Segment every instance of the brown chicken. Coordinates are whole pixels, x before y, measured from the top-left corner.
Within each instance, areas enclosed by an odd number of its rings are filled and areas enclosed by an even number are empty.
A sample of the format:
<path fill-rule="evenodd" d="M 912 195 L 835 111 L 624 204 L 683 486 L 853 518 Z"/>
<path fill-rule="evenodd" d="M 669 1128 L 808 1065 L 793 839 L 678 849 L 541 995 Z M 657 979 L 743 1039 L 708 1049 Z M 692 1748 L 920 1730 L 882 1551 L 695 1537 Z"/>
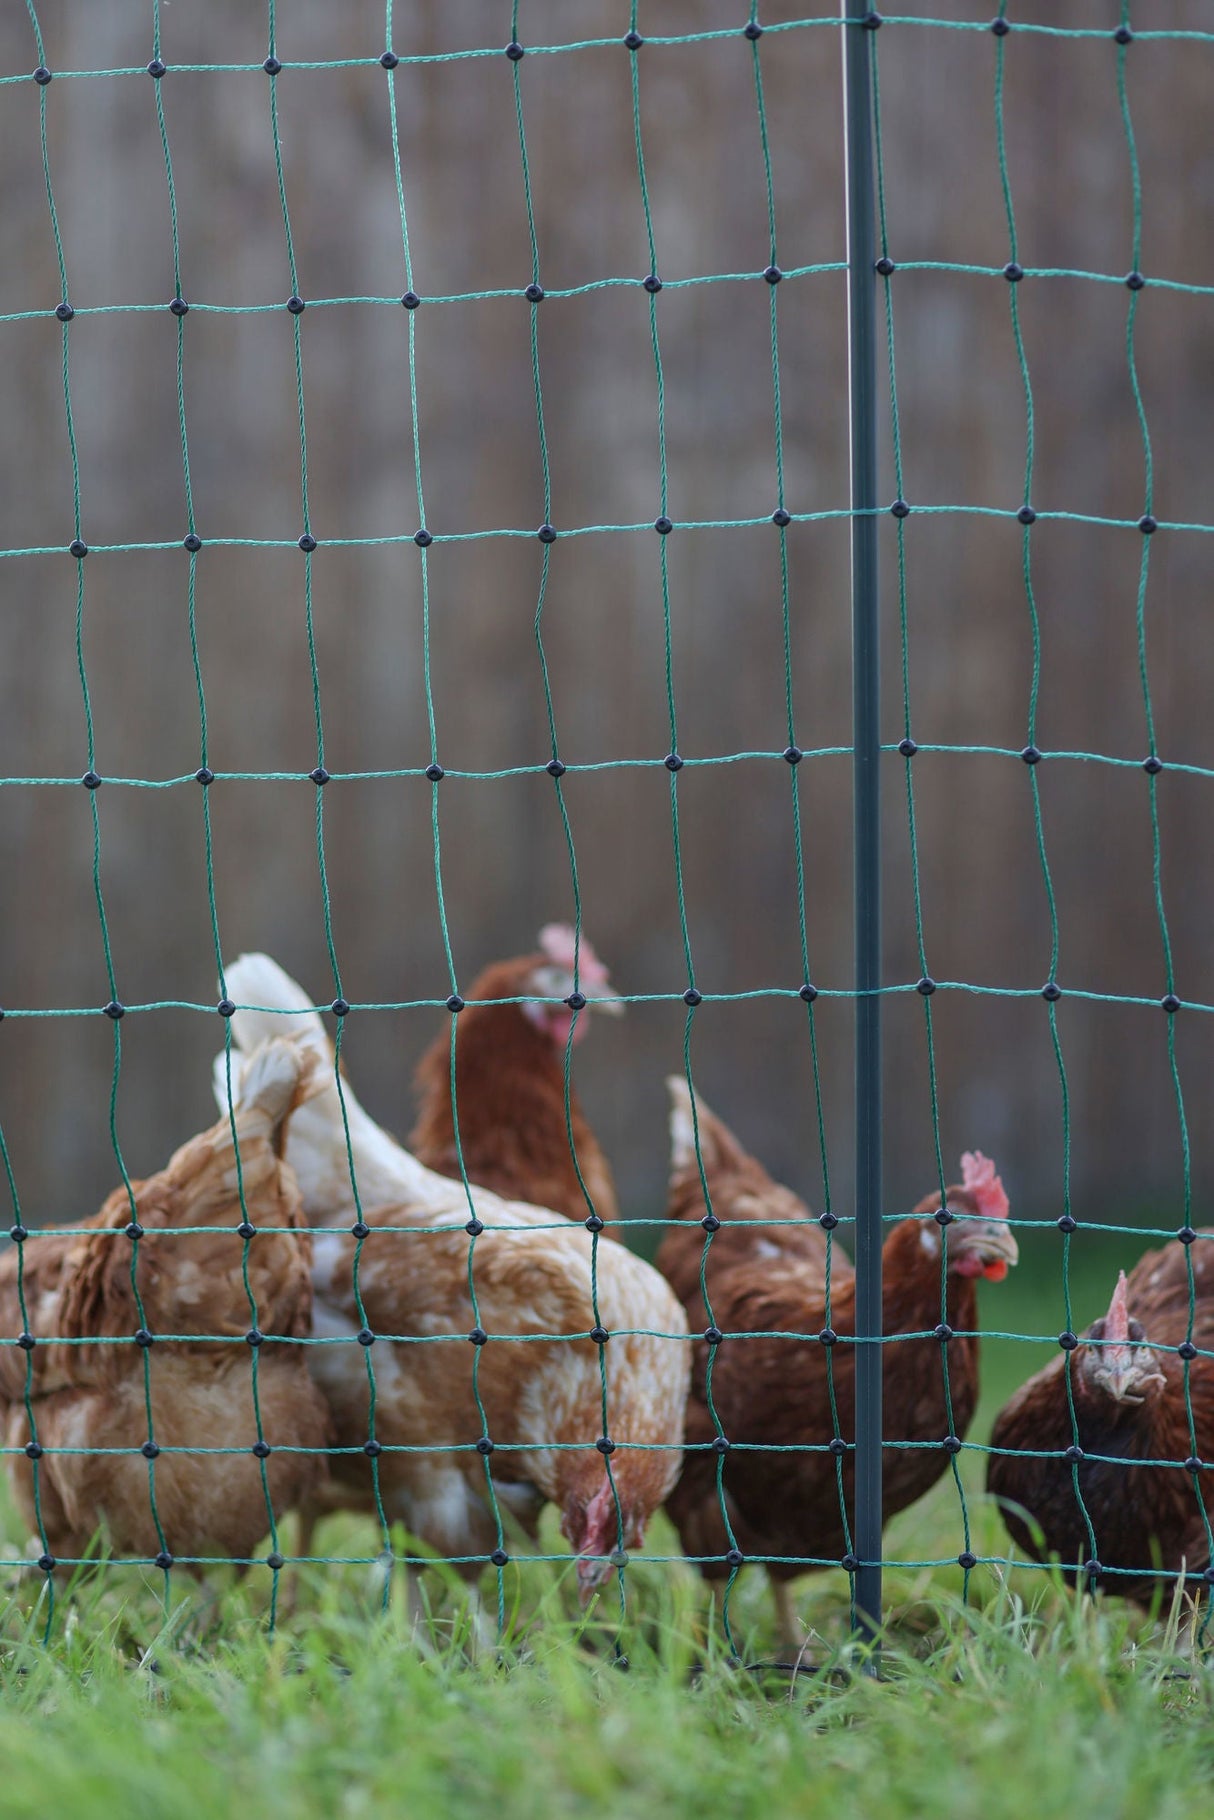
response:
<path fill-rule="evenodd" d="M 733 1547 L 745 1558 L 767 1557 L 783 1642 L 795 1651 L 802 1640 L 785 1582 L 814 1567 L 839 1563 L 847 1548 L 832 1441 L 853 1443 L 855 1424 L 854 1268 L 833 1240 L 827 1302 L 827 1235 L 796 1196 L 776 1184 L 696 1095 L 699 1145 L 717 1228 L 707 1245 L 708 1310 L 701 1291 L 705 1206 L 695 1151 L 691 1097 L 683 1080 L 670 1079 L 672 1154 L 668 1217 L 682 1224 L 667 1230 L 656 1258 L 685 1305 L 693 1332 L 714 1328 L 725 1337 L 719 1345 L 697 1344 L 687 1422 L 689 1448 L 682 1477 L 668 1505 L 686 1551 L 711 1581 L 726 1577 Z M 977 1279 L 1001 1280 L 1019 1253 L 1007 1223 L 1008 1203 L 992 1164 L 975 1152 L 962 1158 L 964 1185 L 948 1188 L 946 1304 L 942 1309 L 942 1228 L 932 1220 L 910 1217 L 892 1227 L 883 1247 L 884 1333 L 930 1335 L 944 1322 L 954 1337 L 906 1339 L 883 1347 L 884 1430 L 887 1441 L 954 1443 L 966 1434 L 978 1394 Z M 944 1446 L 885 1451 L 882 1506 L 886 1519 L 914 1502 L 947 1470 L 950 1454 Z M 840 1450 L 844 1500 L 852 1510 L 854 1455 Z M 712 1352 L 711 1402 L 730 1450 L 719 1454 L 705 1380 Z M 939 1209 L 938 1192 L 914 1209 L 920 1215 Z M 830 1371 L 838 1415 L 837 1432 L 830 1405 Z M 809 1446 L 818 1452 L 776 1452 L 769 1449 Z M 953 1412 L 947 1416 L 945 1367 Z"/>
<path fill-rule="evenodd" d="M 460 1146 L 468 1179 L 510 1199 L 521 1199 L 583 1221 L 591 1210 L 608 1223 L 619 1218 L 612 1172 L 571 1088 L 566 1121 L 565 1068 L 568 1041 L 580 1042 L 589 1028 L 589 1011 L 620 1014 L 623 1003 L 611 997 L 608 973 L 584 935 L 575 949 L 574 929 L 551 923 L 539 932 L 539 952 L 491 965 L 476 978 L 456 1025 L 456 1086 Z M 415 1075 L 421 1105 L 408 1143 L 420 1161 L 445 1176 L 460 1178 L 452 1104 L 450 1026 L 448 1022 L 421 1059 Z M 528 996 L 558 1003 L 472 1003 Z M 587 1003 L 576 1015 L 565 1003 L 577 990 Z"/>
<path fill-rule="evenodd" d="M 1211 1467 L 1195 1465 L 1214 1456 L 1214 1229 L 1206 1229 L 1191 1245 L 1195 1300 L 1191 1330 L 1189 1276 L 1185 1246 L 1177 1241 L 1145 1254 L 1127 1279 L 1121 1272 L 1108 1313 L 1083 1338 L 1027 1381 L 1001 1412 L 993 1430 L 987 1487 L 999 1501 L 1012 1538 L 1036 1561 L 1058 1557 L 1066 1577 L 1150 1605 L 1171 1577 L 1186 1571 L 1197 1587 L 1211 1560 L 1208 1520 L 1214 1498 Z M 1184 1347 L 1198 1348 L 1188 1367 L 1193 1428 L 1186 1409 Z M 1068 1358 L 1074 1421 L 1067 1395 Z"/>
<path fill-rule="evenodd" d="M 23 1345 L 16 1247 L 0 1261 L 0 1321 L 11 1342 L 0 1349 L 0 1391 L 7 1402 L 7 1445 L 26 1452 L 6 1458 L 10 1482 L 22 1516 L 50 1559 L 79 1560 L 102 1525 L 115 1555 L 194 1565 L 215 1556 L 247 1560 L 278 1516 L 311 1492 L 323 1476 L 324 1454 L 278 1450 L 325 1448 L 329 1418 L 297 1340 L 311 1329 L 311 1248 L 295 1176 L 282 1159 L 285 1124 L 314 1071 L 313 1059 L 287 1040 L 263 1044 L 247 1065 L 234 1108 L 245 1210 L 256 1231 L 248 1246 L 248 1291 L 243 1276 L 242 1210 L 229 1118 L 182 1146 L 160 1174 L 133 1184 L 137 1250 L 131 1245 L 131 1202 L 124 1186 L 113 1193 L 83 1234 L 33 1234 L 23 1242 L 23 1286 L 33 1347 Z"/>
<path fill-rule="evenodd" d="M 290 1123 L 286 1153 L 298 1176 L 314 1235 L 315 1337 L 308 1360 L 335 1413 L 339 1445 L 353 1451 L 335 1456 L 327 1505 L 374 1512 L 376 1472 L 385 1514 L 455 1565 L 473 1585 L 499 1545 L 492 1501 L 533 1535 L 542 1505 L 552 1501 L 576 1556 L 579 1588 L 585 1598 L 610 1574 L 617 1548 L 640 1545 L 649 1519 L 668 1494 L 679 1470 L 691 1350 L 683 1310 L 660 1274 L 621 1244 L 543 1209 L 475 1188 L 473 1223 L 463 1186 L 422 1166 L 367 1115 L 343 1075 L 340 1101 L 331 1045 L 307 995 L 266 955 L 246 955 L 226 970 L 229 992 L 247 1008 L 231 1019 L 235 1044 L 250 1049 L 268 1028 L 283 1029 L 322 1058 L 321 1085 Z M 364 1327 L 353 1282 L 357 1242 L 350 1229 L 361 1219 L 366 1228 L 358 1268 Z M 376 1400 L 372 1437 L 368 1364 L 374 1369 Z M 485 1406 L 484 1426 L 477 1409 L 474 1381 Z M 353 1198 L 350 1157 L 361 1198 Z"/>

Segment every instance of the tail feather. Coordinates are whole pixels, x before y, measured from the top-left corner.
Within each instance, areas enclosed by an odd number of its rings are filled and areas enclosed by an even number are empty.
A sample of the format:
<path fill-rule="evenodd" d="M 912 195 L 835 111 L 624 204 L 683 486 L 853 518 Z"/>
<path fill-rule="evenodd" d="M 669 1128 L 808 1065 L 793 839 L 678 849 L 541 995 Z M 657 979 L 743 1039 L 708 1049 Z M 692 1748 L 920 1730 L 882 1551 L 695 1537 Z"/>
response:
<path fill-rule="evenodd" d="M 333 1050 L 319 1013 L 305 991 L 270 957 L 262 952 L 241 955 L 225 971 L 225 983 L 229 999 L 240 1007 L 230 1019 L 233 1041 L 243 1054 L 250 1054 L 260 1043 L 275 1037 L 285 1037 L 314 1050 L 332 1067 Z"/>
<path fill-rule="evenodd" d="M 711 1110 L 698 1092 L 693 1092 L 684 1076 L 669 1076 L 666 1083 L 670 1100 L 669 1125 L 671 1148 L 671 1182 L 694 1173 L 698 1175 L 701 1162 L 706 1175 L 725 1163 L 743 1160 L 746 1155 L 728 1128 Z"/>
<path fill-rule="evenodd" d="M 319 1065 L 314 1051 L 280 1036 L 261 1043 L 233 1077 L 233 1103 L 238 1139 L 262 1130 L 276 1151 L 281 1153 L 283 1128 L 292 1111 L 318 1088 Z M 227 1113 L 226 1057 L 219 1057 L 216 1064 L 224 1068 L 221 1110 Z"/>

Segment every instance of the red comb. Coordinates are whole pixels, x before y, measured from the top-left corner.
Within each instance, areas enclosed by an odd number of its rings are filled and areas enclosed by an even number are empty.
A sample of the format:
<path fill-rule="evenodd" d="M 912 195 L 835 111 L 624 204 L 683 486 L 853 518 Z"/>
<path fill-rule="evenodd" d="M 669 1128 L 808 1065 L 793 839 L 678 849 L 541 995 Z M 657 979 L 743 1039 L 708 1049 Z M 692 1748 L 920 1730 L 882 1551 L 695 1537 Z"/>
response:
<path fill-rule="evenodd" d="M 1114 1343 L 1125 1343 L 1129 1340 L 1128 1327 L 1127 1283 L 1125 1272 L 1121 1270 L 1106 1319 L 1104 1337 L 1106 1341 Z"/>
<path fill-rule="evenodd" d="M 583 935 L 578 946 L 574 928 L 568 924 L 549 923 L 540 930 L 538 939 L 540 948 L 552 963 L 573 972 L 576 952 L 581 980 L 591 985 L 601 987 L 608 983 L 608 970 L 599 959 L 589 940 Z"/>
<path fill-rule="evenodd" d="M 982 1153 L 975 1151 L 963 1153 L 961 1160 L 963 1186 L 972 1194 L 982 1216 L 989 1219 L 1007 1220 L 1009 1213 L 1009 1202 L 993 1162 Z"/>

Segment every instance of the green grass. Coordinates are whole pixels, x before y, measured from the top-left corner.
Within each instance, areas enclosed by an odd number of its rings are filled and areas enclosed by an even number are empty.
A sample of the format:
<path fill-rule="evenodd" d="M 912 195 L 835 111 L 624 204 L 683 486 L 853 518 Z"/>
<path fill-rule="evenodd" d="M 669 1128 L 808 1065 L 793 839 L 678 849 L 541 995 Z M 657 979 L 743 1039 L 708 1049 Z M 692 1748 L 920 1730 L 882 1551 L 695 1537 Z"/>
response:
<path fill-rule="evenodd" d="M 849 1634 L 845 1575 L 808 1576 L 796 1589 L 809 1643 L 796 1674 L 768 1666 L 777 1656 L 763 1576 L 743 1572 L 730 1607 L 734 1637 L 747 1668 L 734 1667 L 695 1572 L 682 1563 L 639 1559 L 629 1569 L 625 1619 L 614 1595 L 580 1616 L 567 1567 L 519 1559 L 506 1569 L 507 1627 L 501 1648 L 474 1656 L 459 1590 L 430 1575 L 435 1617 L 423 1644 L 410 1632 L 399 1584 L 385 1613 L 378 1571 L 346 1565 L 284 1570 L 285 1615 L 268 1634 L 269 1571 L 215 1575 L 203 1588 L 176 1572 L 166 1615 L 160 1574 L 114 1566 L 85 1571 L 58 1594 L 48 1643 L 42 1577 L 11 1571 L 0 1601 L 0 1810 L 8 1817 L 256 1816 L 256 1820 L 456 1813 L 471 1820 L 630 1819 L 669 1814 L 737 1820 L 846 1814 L 1058 1820 L 1191 1820 L 1214 1773 L 1214 1700 L 1186 1602 L 1146 1619 L 1111 1599 L 1078 1599 L 1040 1570 L 979 1567 L 963 1606 L 960 1568 L 890 1566 L 881 1678 L 873 1679 Z M 954 1556 L 963 1545 L 960 1499 L 949 1480 L 888 1528 L 887 1553 L 906 1562 Z M 1061 1325 L 1056 1255 L 984 1294 L 985 1325 L 1050 1334 Z M 1049 1354 L 1011 1340 L 985 1348 L 985 1390 L 973 1437 L 982 1439 L 1003 1397 Z M 984 1460 L 968 1450 L 960 1458 L 976 1554 L 1007 1554 L 1007 1538 L 981 1492 Z M 333 1556 L 374 1554 L 376 1531 L 359 1519 L 332 1518 L 319 1541 Z M 1099 1312 L 1111 1261 L 1101 1251 L 1075 1279 L 1076 1325 Z M 659 1518 L 649 1540 L 653 1556 L 677 1553 L 673 1531 Z M 11 1559 L 24 1541 L 11 1515 L 0 1511 Z"/>

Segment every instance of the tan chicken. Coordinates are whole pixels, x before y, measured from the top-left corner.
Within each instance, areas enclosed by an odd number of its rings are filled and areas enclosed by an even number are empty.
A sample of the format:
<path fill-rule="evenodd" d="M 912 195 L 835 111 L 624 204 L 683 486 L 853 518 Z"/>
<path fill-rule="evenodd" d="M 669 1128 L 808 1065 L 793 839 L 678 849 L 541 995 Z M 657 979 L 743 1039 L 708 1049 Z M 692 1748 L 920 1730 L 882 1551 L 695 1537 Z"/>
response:
<path fill-rule="evenodd" d="M 668 1495 L 679 1470 L 691 1352 L 684 1313 L 661 1276 L 622 1245 L 546 1210 L 472 1189 L 473 1219 L 463 1186 L 423 1167 L 367 1116 L 342 1076 L 340 1099 L 330 1043 L 305 994 L 267 956 L 252 954 L 227 969 L 228 991 L 238 1003 L 267 1009 L 238 1011 L 231 1023 L 236 1046 L 248 1049 L 270 1025 L 325 1057 L 325 1083 L 293 1119 L 287 1146 L 311 1221 L 330 1230 L 315 1235 L 316 1338 L 309 1361 L 335 1413 L 339 1445 L 361 1451 L 334 1457 L 331 1502 L 374 1510 L 376 1477 L 386 1515 L 455 1564 L 473 1584 L 500 1546 L 493 1499 L 532 1533 L 543 1503 L 553 1502 L 577 1559 L 578 1586 L 585 1599 L 610 1573 L 617 1551 L 641 1544 L 649 1518 Z M 358 1221 L 365 1229 L 358 1266 L 361 1315 L 354 1284 Z M 374 1369 L 376 1401 L 372 1432 L 368 1365 Z M 346 1128 L 360 1200 L 353 1195 Z"/>
<path fill-rule="evenodd" d="M 115 1190 L 83 1235 L 37 1234 L 23 1240 L 23 1284 L 32 1348 L 24 1345 L 16 1247 L 0 1260 L 0 1324 L 17 1343 L 0 1348 L 0 1390 L 7 1402 L 7 1446 L 26 1450 L 6 1459 L 17 1507 L 49 1561 L 82 1559 L 95 1532 L 103 1526 L 115 1555 L 195 1566 L 217 1556 L 247 1561 L 277 1518 L 313 1491 L 323 1476 L 329 1417 L 297 1343 L 311 1327 L 311 1247 L 293 1171 L 281 1160 L 285 1125 L 316 1067 L 310 1055 L 281 1038 L 256 1050 L 243 1074 L 234 1109 L 240 1177 L 228 1117 L 179 1149 L 161 1173 L 133 1185 L 135 1216 L 125 1187 Z M 244 1277 L 245 1242 L 238 1229 L 246 1216 L 255 1231 L 247 1247 L 248 1289 Z"/>
<path fill-rule="evenodd" d="M 849 1548 L 841 1504 L 852 1510 L 855 1420 L 855 1271 L 836 1241 L 832 1243 L 828 1301 L 826 1233 L 795 1194 L 776 1184 L 697 1095 L 695 1131 L 686 1082 L 673 1077 L 670 1086 L 673 1159 L 668 1214 L 677 1223 L 664 1236 L 656 1261 L 680 1294 L 693 1329 L 700 1331 L 687 1421 L 689 1453 L 669 1508 L 686 1550 L 709 1580 L 722 1580 L 747 1557 L 767 1560 L 783 1642 L 795 1652 L 802 1638 L 786 1583 L 814 1566 L 840 1562 Z M 944 1474 L 972 1419 L 978 1393 L 977 1279 L 1001 1280 L 1019 1255 L 1007 1221 L 1008 1203 L 992 1163 L 976 1152 L 962 1158 L 963 1183 L 947 1189 L 947 1266 L 942 1278 L 942 1230 L 934 1220 L 911 1217 L 892 1226 L 883 1246 L 883 1332 L 919 1336 L 883 1346 L 884 1437 L 913 1446 L 886 1448 L 883 1472 L 883 1512 L 886 1519 L 915 1501 Z M 696 1152 L 696 1135 L 712 1204 L 707 1217 Z M 939 1209 L 938 1191 L 914 1209 L 921 1216 Z M 720 1221 L 709 1237 L 700 1221 Z M 706 1374 L 713 1356 L 710 1404 Z M 708 1304 L 700 1286 L 705 1269 Z"/>
<path fill-rule="evenodd" d="M 612 1173 L 571 1085 L 566 1119 L 565 1067 L 569 1041 L 580 1042 L 589 1028 L 590 1012 L 620 1014 L 622 1002 L 609 996 L 609 975 L 588 941 L 565 924 L 548 924 L 539 933 L 539 952 L 490 965 L 475 979 L 456 1024 L 456 1097 L 459 1119 L 458 1149 L 453 1114 L 449 1020 L 421 1059 L 415 1077 L 421 1104 L 408 1144 L 419 1160 L 443 1175 L 460 1178 L 460 1152 L 467 1178 L 507 1198 L 520 1198 L 582 1221 L 592 1211 L 609 1223 L 619 1218 Z M 476 1003 L 530 997 L 533 1003 Z"/>

